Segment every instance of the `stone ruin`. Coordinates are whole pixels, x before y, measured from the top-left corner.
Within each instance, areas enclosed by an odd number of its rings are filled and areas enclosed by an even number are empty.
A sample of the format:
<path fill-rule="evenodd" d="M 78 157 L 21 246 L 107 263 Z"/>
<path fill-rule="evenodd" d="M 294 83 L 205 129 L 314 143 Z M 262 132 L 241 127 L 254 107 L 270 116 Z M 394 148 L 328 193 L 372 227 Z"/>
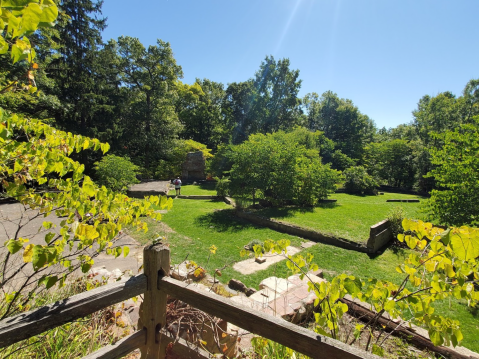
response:
<path fill-rule="evenodd" d="M 186 161 L 182 165 L 182 177 L 183 182 L 190 181 L 197 181 L 206 179 L 205 170 L 205 158 L 201 150 L 196 152 L 191 152 L 187 154 Z"/>

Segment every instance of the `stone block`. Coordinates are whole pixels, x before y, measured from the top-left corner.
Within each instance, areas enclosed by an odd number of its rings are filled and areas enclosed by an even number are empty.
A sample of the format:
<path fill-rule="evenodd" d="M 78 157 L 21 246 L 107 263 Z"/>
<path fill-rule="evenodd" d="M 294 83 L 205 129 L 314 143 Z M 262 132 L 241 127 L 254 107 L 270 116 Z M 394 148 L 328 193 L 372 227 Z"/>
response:
<path fill-rule="evenodd" d="M 307 274 L 311 274 L 316 276 L 320 278 L 324 278 L 323 271 L 322 269 L 318 269 L 314 271 L 311 271 Z"/>
<path fill-rule="evenodd" d="M 259 284 L 259 288 L 261 289 L 268 288 L 273 291 L 274 291 L 279 294 L 281 294 L 292 289 L 296 286 L 289 281 L 285 279 L 276 277 L 270 277 L 265 279 Z"/>
<path fill-rule="evenodd" d="M 240 281 L 235 279 L 231 279 L 228 284 L 228 287 L 235 290 L 243 292 L 247 291 L 246 290 L 246 286 Z"/>
<path fill-rule="evenodd" d="M 248 297 L 249 299 L 253 300 L 258 303 L 264 307 L 265 307 L 269 304 L 268 303 L 280 297 L 280 295 L 274 291 L 268 288 L 265 288 L 260 290 Z"/>
<path fill-rule="evenodd" d="M 253 288 L 247 288 L 245 292 L 246 296 L 250 297 L 252 295 L 257 292 L 257 290 Z"/>
<path fill-rule="evenodd" d="M 266 258 L 262 257 L 256 257 L 255 260 L 255 262 L 261 264 L 266 262 Z"/>

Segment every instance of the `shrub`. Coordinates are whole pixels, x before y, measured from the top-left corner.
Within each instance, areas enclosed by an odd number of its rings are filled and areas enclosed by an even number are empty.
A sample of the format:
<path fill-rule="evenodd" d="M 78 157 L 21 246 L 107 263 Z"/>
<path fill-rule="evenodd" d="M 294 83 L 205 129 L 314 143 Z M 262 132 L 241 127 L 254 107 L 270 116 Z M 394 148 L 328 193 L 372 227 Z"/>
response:
<path fill-rule="evenodd" d="M 227 178 L 221 178 L 215 177 L 216 183 L 215 189 L 217 193 L 217 196 L 222 196 L 220 197 L 228 196 L 229 194 L 229 186 L 230 180 Z"/>
<path fill-rule="evenodd" d="M 376 194 L 376 188 L 378 185 L 377 181 L 372 176 L 368 174 L 365 168 L 361 166 L 354 166 L 349 168 L 344 171 L 345 181 L 344 187 L 348 193 L 357 194 Z"/>
<path fill-rule="evenodd" d="M 390 210 L 386 217 L 389 221 L 390 223 L 390 227 L 392 231 L 395 242 L 397 239 L 398 234 L 400 234 L 404 233 L 403 227 L 402 226 L 402 222 L 403 220 L 406 216 L 403 208 L 398 206 L 396 206 Z"/>
<path fill-rule="evenodd" d="M 247 141 L 242 144 L 233 147 L 224 155 L 229 156 L 228 163 L 232 163 L 230 174 L 230 192 L 236 197 L 252 198 L 254 203 L 256 199 L 265 199 L 277 207 L 291 202 L 303 206 L 314 205 L 320 199 L 326 198 L 328 194 L 336 189 L 335 184 L 340 180 L 340 173 L 321 163 L 318 149 L 309 148 L 298 141 L 296 131 L 288 133 L 279 131 L 273 134 L 259 134 L 251 135 Z"/>
<path fill-rule="evenodd" d="M 97 180 L 97 183 L 115 191 L 126 192 L 129 185 L 139 183 L 136 177 L 139 167 L 130 162 L 128 158 L 119 157 L 115 155 L 107 155 L 99 162 L 95 163 L 95 167 Z"/>

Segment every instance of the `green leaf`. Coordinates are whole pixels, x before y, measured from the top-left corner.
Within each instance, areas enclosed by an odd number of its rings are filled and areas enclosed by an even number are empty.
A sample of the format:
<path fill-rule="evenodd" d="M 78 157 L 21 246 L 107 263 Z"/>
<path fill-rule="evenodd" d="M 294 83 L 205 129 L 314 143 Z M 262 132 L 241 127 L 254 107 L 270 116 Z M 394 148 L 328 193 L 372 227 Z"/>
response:
<path fill-rule="evenodd" d="M 8 250 L 11 254 L 14 254 L 23 248 L 23 242 L 14 240 L 15 239 L 11 239 L 5 243 L 6 246 Z"/>
<path fill-rule="evenodd" d="M 429 334 L 430 339 L 434 345 L 438 346 L 443 344 L 443 339 L 442 335 L 439 331 L 431 330 L 430 329 Z"/>
<path fill-rule="evenodd" d="M 361 292 L 362 285 L 360 280 L 357 278 L 356 278 L 353 280 L 349 279 L 351 278 L 346 278 L 344 281 L 344 286 L 345 288 L 348 292 L 350 294 L 354 297 L 355 296 L 359 293 Z"/>
<path fill-rule="evenodd" d="M 454 252 L 457 257 L 461 260 L 468 260 L 473 259 L 479 256 L 479 238 L 477 234 L 477 230 L 471 229 L 466 230 L 462 228 L 454 231 L 450 238 L 450 245 Z"/>
<path fill-rule="evenodd" d="M 56 233 L 50 232 L 46 234 L 45 237 L 45 241 L 48 245 L 53 238 L 54 238 L 55 234 Z"/>
<path fill-rule="evenodd" d="M 92 265 L 90 262 L 86 262 L 88 263 L 83 263 L 81 266 L 81 271 L 84 273 L 86 273 L 91 269 Z"/>
<path fill-rule="evenodd" d="M 115 258 L 116 258 L 121 255 L 123 249 L 121 248 L 123 247 L 116 247 L 114 251 Z"/>
<path fill-rule="evenodd" d="M 21 24 L 22 31 L 27 32 L 34 32 L 38 27 L 38 25 L 40 21 L 40 17 L 42 13 L 42 11 L 39 5 L 35 3 L 29 3 L 29 4 L 23 13 Z"/>
<path fill-rule="evenodd" d="M 94 185 L 90 178 L 86 176 L 84 180 L 82 188 L 85 193 L 89 196 L 91 197 L 95 196 L 96 192 L 95 186 Z"/>
<path fill-rule="evenodd" d="M 17 39 L 15 44 L 13 46 L 12 44 L 11 56 L 13 60 L 13 64 L 14 63 L 28 58 L 30 48 L 30 44 L 23 40 Z"/>
<path fill-rule="evenodd" d="M 375 344 L 373 344 L 372 349 L 372 353 L 379 356 L 384 357 L 385 355 L 384 349 Z"/>
<path fill-rule="evenodd" d="M 129 253 L 130 252 L 129 247 L 125 246 L 124 248 L 123 246 L 123 251 L 124 257 L 127 257 Z"/>
<path fill-rule="evenodd" d="M 43 7 L 42 12 L 40 18 L 40 22 L 43 23 L 50 23 L 55 21 L 58 15 L 58 9 L 56 5 L 50 0 L 44 0 L 43 3 Z"/>
<path fill-rule="evenodd" d="M 33 248 L 32 263 L 35 271 L 45 266 L 47 262 L 47 256 L 43 247 L 39 245 L 35 245 Z"/>
<path fill-rule="evenodd" d="M 1 35 L 0 38 L 0 54 L 6 54 L 9 48 L 8 44 Z M 2 27 L 1 27 L 2 29 L 4 28 Z"/>

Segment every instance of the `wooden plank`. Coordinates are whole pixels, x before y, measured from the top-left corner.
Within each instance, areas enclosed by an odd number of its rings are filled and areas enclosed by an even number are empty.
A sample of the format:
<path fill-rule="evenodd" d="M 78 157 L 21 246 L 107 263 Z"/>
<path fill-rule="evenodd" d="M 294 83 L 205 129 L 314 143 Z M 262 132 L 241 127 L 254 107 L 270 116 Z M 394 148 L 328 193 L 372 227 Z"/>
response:
<path fill-rule="evenodd" d="M 165 244 L 157 243 L 144 248 L 143 256 L 144 264 L 144 273 L 147 278 L 147 289 L 144 295 L 144 300 L 141 306 L 140 315 L 140 321 L 146 331 L 147 340 L 145 345 L 142 349 L 142 358 L 151 359 L 157 359 L 165 355 L 167 343 L 160 341 L 160 330 L 166 327 L 166 317 L 167 295 L 166 293 L 159 291 L 157 284 L 159 279 L 163 276 L 168 276 L 170 268 L 170 254 L 169 247 Z"/>
<path fill-rule="evenodd" d="M 141 294 L 146 290 L 146 277 L 141 274 L 126 280 L 106 285 L 68 298 L 30 312 L 23 313 L 16 316 L 4 319 L 0 323 L 0 348 L 5 347 L 17 342 L 39 334 L 45 331 L 86 316 L 99 310 Z"/>
<path fill-rule="evenodd" d="M 145 345 L 146 341 L 146 331 L 141 330 L 134 333 L 120 340 L 114 344 L 108 345 L 93 353 L 82 358 L 83 359 L 118 359 L 130 353 L 141 346 Z"/>
<path fill-rule="evenodd" d="M 376 356 L 330 338 L 322 336 L 311 331 L 293 324 L 282 319 L 232 302 L 225 298 L 209 292 L 205 292 L 192 285 L 187 284 L 168 277 L 159 278 L 158 288 L 162 291 L 199 309 L 210 314 L 223 319 L 246 330 L 272 340 L 313 358 L 343 359 L 362 358 L 380 358 Z"/>
<path fill-rule="evenodd" d="M 187 358 L 190 359 L 201 359 L 210 358 L 213 356 L 211 354 L 194 344 L 190 343 L 185 340 L 181 338 L 174 339 L 170 333 L 162 330 L 160 340 L 165 342 L 167 348 L 165 359 Z M 169 344 L 171 343 L 171 350 Z"/>

